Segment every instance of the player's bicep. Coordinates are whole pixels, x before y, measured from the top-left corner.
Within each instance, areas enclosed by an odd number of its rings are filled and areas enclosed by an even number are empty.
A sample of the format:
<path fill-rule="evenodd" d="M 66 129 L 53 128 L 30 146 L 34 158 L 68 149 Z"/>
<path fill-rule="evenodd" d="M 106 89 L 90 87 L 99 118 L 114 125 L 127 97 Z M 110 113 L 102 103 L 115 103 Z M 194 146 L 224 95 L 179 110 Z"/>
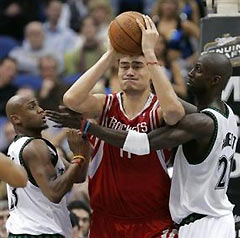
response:
<path fill-rule="evenodd" d="M 214 122 L 212 118 L 207 115 L 203 113 L 194 113 L 187 115 L 181 120 L 180 120 L 178 124 L 174 126 L 168 126 L 160 128 L 149 133 L 148 136 L 151 150 L 161 149 L 166 148 L 172 148 L 185 143 L 191 140 L 196 140 L 204 137 L 211 136 L 214 131 Z"/>
<path fill-rule="evenodd" d="M 89 94 L 85 100 L 81 103 L 76 106 L 67 105 L 69 108 L 73 110 L 81 113 L 87 118 L 97 118 L 101 116 L 103 108 L 105 101 L 106 95 L 102 94 L 92 94 L 94 95 Z"/>
<path fill-rule="evenodd" d="M 47 146 L 43 141 L 39 140 L 34 140 L 27 145 L 23 151 L 23 156 L 24 162 L 30 171 L 34 179 L 39 187 L 46 197 L 52 196 L 51 195 L 51 181 L 53 181 L 57 177 L 55 169 L 51 162 L 51 155 L 49 150 Z"/>

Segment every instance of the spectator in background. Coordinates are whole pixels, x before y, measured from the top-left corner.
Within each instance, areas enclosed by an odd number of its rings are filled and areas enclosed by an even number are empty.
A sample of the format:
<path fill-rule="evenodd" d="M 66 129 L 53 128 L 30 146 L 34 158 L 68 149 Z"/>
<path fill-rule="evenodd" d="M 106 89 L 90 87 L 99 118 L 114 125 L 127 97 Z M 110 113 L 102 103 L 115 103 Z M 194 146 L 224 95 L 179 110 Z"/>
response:
<path fill-rule="evenodd" d="M 39 59 L 39 69 L 43 82 L 42 81 L 42 86 L 39 92 L 37 92 L 37 97 L 40 105 L 44 110 L 49 109 L 54 110 L 58 110 L 59 103 L 60 104 L 62 104 L 62 98 L 67 88 L 62 82 L 60 77 L 58 73 L 58 61 L 53 56 L 49 55 L 45 56 L 44 56 Z"/>
<path fill-rule="evenodd" d="M 196 0 L 181 0 L 180 3 L 180 15 L 181 19 L 186 19 L 194 23 L 198 26 L 199 26 L 199 18 L 200 20 L 199 12 L 199 8 L 197 3 Z"/>
<path fill-rule="evenodd" d="M 98 25 L 98 28 L 99 30 L 97 34 L 97 38 L 103 43 L 106 43 L 108 38 L 108 27 L 110 22 L 112 18 L 112 13 L 111 8 L 107 0 L 99 0 L 97 1 L 90 1 L 89 6 L 89 15 L 92 16 L 95 21 Z"/>
<path fill-rule="evenodd" d="M 79 238 L 79 233 L 78 235 L 79 231 L 78 233 L 79 229 L 79 220 L 77 216 L 72 212 L 70 212 L 70 217 L 72 228 L 72 234 L 71 238 Z"/>
<path fill-rule="evenodd" d="M 91 211 L 88 205 L 81 201 L 72 201 L 68 206 L 69 211 L 76 215 L 79 221 L 79 228 L 78 232 L 79 238 L 87 238 L 88 236 L 90 224 L 90 219 Z"/>
<path fill-rule="evenodd" d="M 48 54 L 53 54 L 59 61 L 59 72 L 62 72 L 63 68 L 64 68 L 63 63 L 63 57 L 53 48 L 51 48 L 46 44 L 44 30 L 42 24 L 39 22 L 31 22 L 26 26 L 25 31 L 25 39 L 23 43 L 23 46 L 14 48 L 10 53 L 10 56 L 15 59 L 16 59 L 18 66 L 18 70 L 22 73 L 38 74 L 39 73 L 38 66 L 40 57 L 41 57 Z"/>
<path fill-rule="evenodd" d="M 158 28 L 159 33 L 163 34 L 168 41 L 168 45 L 171 55 L 175 59 L 182 58 L 190 69 L 196 61 L 198 56 L 198 53 L 194 47 L 191 41 L 193 39 L 198 40 L 200 35 L 199 27 L 190 21 L 186 20 L 182 20 L 179 16 L 180 11 L 179 8 L 179 4 L 178 0 L 158 0 L 153 10 L 153 18 Z"/>
<path fill-rule="evenodd" d="M 14 59 L 7 57 L 0 62 L 0 117 L 5 117 L 6 115 L 5 110 L 5 106 L 9 98 L 11 98 L 17 91 L 18 90 L 17 87 L 16 87 L 11 84 L 17 72 L 17 67 L 16 62 Z"/>
<path fill-rule="evenodd" d="M 23 40 L 24 36 L 24 29 L 27 24 L 32 21 L 43 21 L 44 19 L 44 14 L 41 0 L 1 0 L 0 3 L 0 35 L 7 35 L 12 37 L 21 42 Z"/>
<path fill-rule="evenodd" d="M 124 0 L 118 0 L 118 8 L 117 15 L 123 13 L 121 12 L 132 11 L 136 11 L 142 13 L 144 13 L 144 7 L 145 3 L 144 2 L 146 1 L 142 0 L 130 0 L 132 1 Z"/>
<path fill-rule="evenodd" d="M 85 18 L 88 14 L 88 6 L 89 0 L 69 0 L 69 6 L 71 15 L 70 18 L 70 26 L 75 32 L 79 32 L 80 30 L 80 26 L 82 23 L 83 18 Z"/>
<path fill-rule="evenodd" d="M 155 46 L 155 53 L 160 64 L 161 65 L 165 68 L 166 74 L 171 83 L 174 90 L 178 96 L 184 99 L 187 95 L 187 89 L 186 84 L 181 71 L 180 65 L 178 64 L 177 60 L 173 59 L 169 56 L 169 51 L 166 39 L 164 37 L 161 33 L 159 36 L 159 40 L 157 42 Z"/>
<path fill-rule="evenodd" d="M 3 128 L 4 138 L 6 142 L 5 144 L 6 144 L 5 148 L 0 152 L 2 152 L 6 155 L 7 155 L 7 151 L 9 146 L 13 141 L 15 136 L 16 136 L 16 134 L 14 130 L 13 126 L 11 122 L 7 121 L 3 126 Z"/>
<path fill-rule="evenodd" d="M 103 53 L 104 50 L 101 43 L 97 37 L 98 27 L 96 21 L 91 16 L 87 16 L 83 21 L 81 32 L 78 42 L 78 46 L 74 51 L 70 52 L 65 55 L 65 66 L 66 74 L 74 74 L 78 72 L 83 73 L 92 66 L 96 63 Z"/>
<path fill-rule="evenodd" d="M 71 49 L 74 45 L 77 36 L 75 32 L 69 28 L 67 27 L 59 26 L 59 22 L 63 7 L 63 3 L 59 0 L 50 0 L 46 8 L 46 12 L 47 20 L 43 25 L 43 27 L 45 32 L 46 40 L 48 47 L 52 48 L 54 49 L 62 54 Z"/>

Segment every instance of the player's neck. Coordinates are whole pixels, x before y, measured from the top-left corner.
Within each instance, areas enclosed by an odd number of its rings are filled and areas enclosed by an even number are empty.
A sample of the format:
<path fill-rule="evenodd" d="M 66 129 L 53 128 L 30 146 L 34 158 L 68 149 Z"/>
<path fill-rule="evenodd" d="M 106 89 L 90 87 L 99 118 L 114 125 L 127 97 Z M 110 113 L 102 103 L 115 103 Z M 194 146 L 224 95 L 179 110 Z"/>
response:
<path fill-rule="evenodd" d="M 20 135 L 28 136 L 29 137 L 40 138 L 42 137 L 41 132 L 42 131 L 31 131 L 20 128 L 19 127 L 16 131 L 17 134 Z"/>
<path fill-rule="evenodd" d="M 129 118 L 133 118 L 142 110 L 146 103 L 149 97 L 150 93 L 149 91 L 145 91 L 140 94 L 129 94 L 123 93 L 122 98 L 122 102 L 124 110 L 126 114 Z"/>

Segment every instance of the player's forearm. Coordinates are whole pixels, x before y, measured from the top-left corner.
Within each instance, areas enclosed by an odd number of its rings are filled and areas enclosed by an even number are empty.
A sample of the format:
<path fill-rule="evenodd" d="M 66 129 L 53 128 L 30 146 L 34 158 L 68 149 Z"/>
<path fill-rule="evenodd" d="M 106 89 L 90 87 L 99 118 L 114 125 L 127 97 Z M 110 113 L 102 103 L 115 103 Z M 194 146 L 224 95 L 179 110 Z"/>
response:
<path fill-rule="evenodd" d="M 121 131 L 115 130 L 108 128 L 99 126 L 91 123 L 89 127 L 88 131 L 90 134 L 95 136 L 109 144 L 122 148 L 124 144 L 127 134 L 127 132 L 125 131 Z"/>
<path fill-rule="evenodd" d="M 9 184 L 10 186 L 15 187 L 25 187 L 27 183 L 27 174 L 24 168 L 16 164 L 6 156 L 4 154 L 0 153 L 0 179 Z"/>
<path fill-rule="evenodd" d="M 45 194 L 51 202 L 58 203 L 60 202 L 63 197 L 72 187 L 76 179 L 76 178 L 81 172 L 82 167 L 81 167 L 77 164 L 71 164 L 64 174 L 54 179 L 50 182 L 50 188 Z"/>
<path fill-rule="evenodd" d="M 87 175 L 89 164 L 89 159 L 86 159 L 88 160 L 83 163 L 81 168 L 74 178 L 74 183 L 81 183 L 85 182 Z"/>
<path fill-rule="evenodd" d="M 184 109 L 181 103 L 180 103 L 176 94 L 162 67 L 154 62 L 157 62 L 157 59 L 154 53 L 150 52 L 146 52 L 145 54 L 145 58 L 147 62 L 148 66 L 148 68 L 151 74 L 151 78 L 159 101 L 161 104 L 161 108 L 163 113 L 163 117 L 166 123 L 170 125 L 173 125 L 177 123 L 184 115 Z"/>
<path fill-rule="evenodd" d="M 75 110 L 80 107 L 80 106 L 87 98 L 91 90 L 92 90 L 96 83 L 103 75 L 106 71 L 111 65 L 113 61 L 113 56 L 110 52 L 106 52 L 95 65 L 94 65 L 79 78 L 70 88 L 64 95 L 63 100 L 65 105 L 74 110 Z"/>
<path fill-rule="evenodd" d="M 13 174 L 12 181 L 9 181 L 10 186 L 19 187 L 24 187 L 28 184 L 27 183 L 28 180 L 26 171 L 23 167 L 19 166 L 16 164 L 13 169 L 15 171 L 11 171 L 12 176 Z"/>

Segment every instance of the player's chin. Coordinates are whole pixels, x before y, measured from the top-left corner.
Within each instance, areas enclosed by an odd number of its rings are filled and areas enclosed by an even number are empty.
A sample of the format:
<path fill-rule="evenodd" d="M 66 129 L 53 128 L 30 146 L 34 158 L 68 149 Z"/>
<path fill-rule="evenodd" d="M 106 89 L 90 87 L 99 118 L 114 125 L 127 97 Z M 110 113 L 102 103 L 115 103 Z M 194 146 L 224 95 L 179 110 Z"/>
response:
<path fill-rule="evenodd" d="M 48 129 L 49 127 L 45 122 L 41 127 L 42 130 Z"/>

